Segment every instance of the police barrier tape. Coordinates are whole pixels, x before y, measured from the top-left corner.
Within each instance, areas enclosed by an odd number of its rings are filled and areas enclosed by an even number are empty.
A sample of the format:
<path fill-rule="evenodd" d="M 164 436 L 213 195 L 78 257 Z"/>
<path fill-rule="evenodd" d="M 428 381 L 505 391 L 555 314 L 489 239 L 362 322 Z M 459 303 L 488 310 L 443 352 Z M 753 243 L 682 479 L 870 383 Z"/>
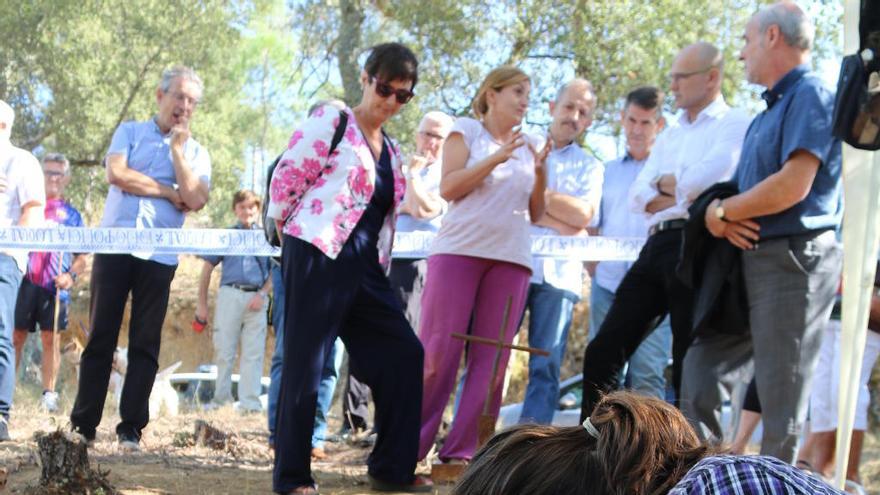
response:
<path fill-rule="evenodd" d="M 40 228 L 6 227 L 0 229 L 0 250 L 17 249 L 31 251 L 42 251 L 88 253 L 169 254 L 274 256 L 280 254 L 279 250 L 269 245 L 266 241 L 262 230 L 216 229 L 148 229 L 126 228 L 74 228 L 54 227 Z M 532 250 L 534 257 L 561 258 L 584 261 L 623 261 L 636 259 L 644 242 L 643 238 L 579 237 L 556 236 L 532 236 Z M 434 234 L 425 232 L 396 233 L 393 258 L 422 258 L 427 257 Z"/>

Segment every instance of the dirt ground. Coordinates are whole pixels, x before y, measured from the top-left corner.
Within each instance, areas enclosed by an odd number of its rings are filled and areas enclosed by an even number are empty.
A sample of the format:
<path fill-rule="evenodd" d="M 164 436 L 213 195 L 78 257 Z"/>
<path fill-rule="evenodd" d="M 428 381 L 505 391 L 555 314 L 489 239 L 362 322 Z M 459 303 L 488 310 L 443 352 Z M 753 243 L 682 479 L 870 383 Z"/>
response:
<path fill-rule="evenodd" d="M 123 455 L 117 452 L 113 429 L 119 418 L 108 404 L 96 443 L 90 454 L 93 465 L 109 471 L 109 481 L 124 494 L 251 494 L 271 492 L 272 451 L 267 447 L 266 415 L 240 416 L 229 408 L 208 412 L 186 412 L 177 417 L 154 419 L 145 431 L 142 453 Z M 38 367 L 31 364 L 21 373 L 10 424 L 13 441 L 0 444 L 0 462 L 9 472 L 7 490 L 0 493 L 20 493 L 39 479 L 40 471 L 33 436 L 35 432 L 65 427 L 76 389 L 75 371 L 69 363 L 63 361 L 58 385 L 63 415 L 51 416 L 38 410 Z M 199 364 L 211 362 L 212 350 L 211 326 L 198 335 L 190 327 L 195 306 L 197 281 L 202 262 L 190 256 L 182 256 L 172 288 L 172 296 L 163 332 L 160 369 L 179 360 L 183 362 L 179 372 L 194 371 Z M 311 464 L 322 493 L 347 495 L 372 493 L 367 486 L 365 462 L 369 450 L 338 443 L 327 443 L 328 460 Z M 880 373 L 876 368 L 873 383 L 872 430 L 866 441 L 861 471 L 864 484 L 869 493 L 880 495 L 880 444 L 876 426 L 880 417 Z M 567 378 L 581 371 L 583 351 L 587 339 L 588 297 L 586 292 L 577 306 L 561 375 Z M 204 419 L 219 429 L 235 434 L 230 447 L 221 451 L 189 445 L 181 440 L 193 430 L 197 419 Z M 509 365 L 504 403 L 521 402 L 527 379 L 527 355 L 515 352 Z M 74 289 L 70 321 L 74 331 L 62 335 L 64 343 L 88 324 L 88 270 Z M 270 329 L 266 350 L 265 373 L 267 376 L 274 339 Z M 331 412 L 330 431 L 335 431 L 339 425 L 338 401 Z M 213 276 L 210 301 L 212 306 L 220 271 Z M 120 345 L 126 345 L 127 314 L 120 337 Z M 438 494 L 449 493 L 450 486 L 435 489 Z M 428 474 L 428 466 L 420 466 L 420 473 Z M 31 338 L 29 345 L 33 347 L 37 339 Z M 519 338 L 524 343 L 525 335 L 521 331 Z"/>
<path fill-rule="evenodd" d="M 109 472 L 108 479 L 122 493 L 128 495 L 169 494 L 271 494 L 271 470 L 273 455 L 267 444 L 266 418 L 263 414 L 240 415 L 228 407 L 211 412 L 185 413 L 173 418 L 160 418 L 150 422 L 142 440 L 143 451 L 135 454 L 118 453 L 113 429 L 118 417 L 108 406 L 94 446 L 89 452 L 93 467 Z M 17 392 L 15 410 L 9 422 L 13 442 L 0 444 L 0 465 L 5 466 L 9 473 L 6 493 L 22 493 L 26 487 L 36 485 L 40 471 L 34 433 L 67 426 L 67 415 L 52 416 L 40 411 L 37 406 L 36 389 Z M 370 450 L 341 443 L 326 443 L 329 459 L 311 464 L 322 493 L 351 495 L 372 493 L 367 484 L 365 461 Z M 220 450 L 188 445 L 187 438 L 199 418 L 219 429 L 234 434 L 226 449 Z M 438 487 L 434 494 L 448 493 L 448 487 Z M 333 420 L 330 428 L 338 427 L 338 420 Z M 65 412 L 70 410 L 68 402 L 63 404 Z M 427 474 L 425 466 L 419 468 Z"/>
<path fill-rule="evenodd" d="M 271 475 L 272 453 L 268 446 L 264 415 L 240 415 L 228 408 L 209 412 L 185 413 L 173 418 L 160 418 L 149 423 L 142 442 L 143 453 L 123 454 L 117 452 L 113 427 L 119 417 L 108 407 L 94 447 L 89 452 L 94 467 L 109 472 L 108 480 L 125 495 L 182 494 L 262 494 L 271 492 Z M 10 421 L 13 442 L 0 444 L 0 463 L 9 471 L 7 493 L 22 493 L 26 487 L 36 485 L 40 473 L 33 433 L 67 426 L 67 417 L 63 415 L 54 416 L 41 412 L 37 406 L 37 389 L 29 387 L 17 392 L 15 409 Z M 369 450 L 341 443 L 327 443 L 328 460 L 311 464 L 322 493 L 351 495 L 375 493 L 368 489 L 364 463 Z M 219 450 L 189 445 L 184 441 L 193 430 L 196 419 L 204 419 L 222 431 L 233 432 L 233 437 L 226 449 Z M 870 494 L 880 493 L 880 445 L 873 434 L 868 440 L 862 466 L 863 481 Z M 449 494 L 450 485 L 435 488 L 434 494 Z M 338 424 L 338 418 L 331 418 L 331 432 Z M 69 411 L 70 401 L 63 401 L 64 410 Z M 427 466 L 419 465 L 420 472 L 427 474 Z"/>

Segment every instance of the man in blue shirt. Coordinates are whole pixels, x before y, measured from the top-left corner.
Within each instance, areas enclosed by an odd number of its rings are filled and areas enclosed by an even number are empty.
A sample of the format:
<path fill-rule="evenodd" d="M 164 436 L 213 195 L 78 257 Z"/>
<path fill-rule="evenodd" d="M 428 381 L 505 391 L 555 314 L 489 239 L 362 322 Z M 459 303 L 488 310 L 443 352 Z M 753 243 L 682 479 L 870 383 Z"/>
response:
<path fill-rule="evenodd" d="M 717 376 L 754 360 L 756 383 L 762 407 L 764 431 L 761 452 L 792 463 L 805 418 L 812 375 L 817 361 L 822 332 L 831 312 L 840 272 L 842 252 L 834 234 L 842 217 L 841 186 L 841 143 L 831 135 L 834 94 L 807 66 L 815 30 L 803 11 L 793 3 L 781 2 L 759 10 L 747 25 L 741 55 L 749 82 L 768 88 L 762 95 L 768 107 L 754 119 L 746 135 L 736 176 L 740 194 L 710 204 L 705 217 L 707 228 L 715 237 L 724 238 L 742 250 L 742 268 L 748 296 L 750 335 L 722 336 L 699 340 L 690 348 L 685 365 L 689 377 L 683 404 L 693 404 L 690 416 L 702 434 L 720 434 L 712 414 L 717 410 Z"/>
<path fill-rule="evenodd" d="M 241 346 L 239 371 L 240 377 L 238 386 L 239 412 L 261 412 L 262 406 L 259 398 L 261 394 L 261 380 L 266 341 L 268 298 L 271 283 L 269 256 L 203 256 L 204 262 L 200 277 L 196 318 L 207 322 L 208 304 L 208 291 L 213 270 L 219 263 L 223 265 L 215 310 L 213 338 L 214 350 L 214 361 L 217 367 L 217 379 L 212 407 L 223 405 L 232 401 L 232 371 L 239 342 Z M 240 190 L 233 195 L 233 209 L 238 222 L 233 228 L 240 229 L 259 229 L 260 199 L 252 190 Z"/>
<path fill-rule="evenodd" d="M 90 308 L 90 338 L 82 356 L 79 386 L 71 417 L 72 428 L 89 440 L 93 440 L 102 415 L 110 375 L 113 352 L 116 346 L 127 299 L 131 293 L 132 303 L 129 329 L 128 368 L 119 408 L 121 420 L 116 429 L 120 448 L 124 451 L 138 450 L 141 432 L 149 420 L 148 402 L 157 369 L 162 327 L 177 262 L 177 255 L 129 254 L 95 254 L 93 263 Z M 186 212 L 201 210 L 208 200 L 211 166 L 207 150 L 191 137 L 190 120 L 202 94 L 203 84 L 192 68 L 177 66 L 164 71 L 156 94 L 158 113 L 152 119 L 142 122 L 124 122 L 116 129 L 105 159 L 106 175 L 110 184 L 101 227 L 182 228 Z"/>
<path fill-rule="evenodd" d="M 549 132 L 552 148 L 547 158 L 547 171 L 546 210 L 544 216 L 533 221 L 532 235 L 582 235 L 598 209 L 602 191 L 602 163 L 585 152 L 575 140 L 591 125 L 596 100 L 592 85 L 584 79 L 574 79 L 561 88 L 549 108 L 552 118 Z M 531 355 L 529 359 L 529 378 L 520 421 L 544 424 L 550 424 L 558 404 L 559 375 L 575 304 L 579 301 L 583 286 L 583 264 L 579 261 L 535 258 L 526 307 L 529 313 L 528 345 L 550 351 L 550 356 Z"/>
<path fill-rule="evenodd" d="M 600 211 L 593 223 L 592 233 L 610 237 L 648 237 L 648 228 L 644 216 L 631 211 L 628 206 L 628 192 L 648 158 L 657 136 L 666 125 L 662 110 L 663 92 L 653 86 L 643 86 L 630 91 L 626 96 L 624 109 L 621 114 L 621 125 L 626 141 L 626 154 L 605 164 Z M 654 331 L 643 340 L 629 360 L 625 381 L 635 391 L 661 399 L 666 397 L 665 369 L 671 356 L 672 337 L 668 315 Z M 633 262 L 623 261 L 605 261 L 589 264 L 592 280 L 590 295 L 590 339 L 594 338 L 605 319 L 615 299 L 617 289 Z"/>

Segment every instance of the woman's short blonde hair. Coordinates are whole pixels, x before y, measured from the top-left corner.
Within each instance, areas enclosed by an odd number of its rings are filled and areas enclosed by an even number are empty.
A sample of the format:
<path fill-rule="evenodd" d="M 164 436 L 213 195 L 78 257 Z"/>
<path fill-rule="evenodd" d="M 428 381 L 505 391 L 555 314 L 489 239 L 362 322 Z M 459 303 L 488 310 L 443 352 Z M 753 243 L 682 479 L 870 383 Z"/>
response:
<path fill-rule="evenodd" d="M 529 76 L 522 70 L 514 66 L 506 65 L 492 70 L 483 81 L 472 104 L 472 109 L 474 114 L 478 119 L 482 119 L 488 111 L 488 100 L 487 95 L 490 90 L 495 91 L 500 91 L 506 87 L 526 81 L 530 81 Z"/>

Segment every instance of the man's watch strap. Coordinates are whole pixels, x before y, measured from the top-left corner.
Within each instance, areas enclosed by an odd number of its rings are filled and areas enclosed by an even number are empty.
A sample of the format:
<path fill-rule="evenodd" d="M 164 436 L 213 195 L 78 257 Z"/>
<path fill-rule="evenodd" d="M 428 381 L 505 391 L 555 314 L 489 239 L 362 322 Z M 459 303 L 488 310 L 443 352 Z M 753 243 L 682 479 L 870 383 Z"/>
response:
<path fill-rule="evenodd" d="M 717 205 L 715 208 L 715 216 L 719 219 L 724 222 L 729 222 L 729 221 L 725 215 L 725 211 L 723 205 L 723 200 L 718 200 Z"/>

